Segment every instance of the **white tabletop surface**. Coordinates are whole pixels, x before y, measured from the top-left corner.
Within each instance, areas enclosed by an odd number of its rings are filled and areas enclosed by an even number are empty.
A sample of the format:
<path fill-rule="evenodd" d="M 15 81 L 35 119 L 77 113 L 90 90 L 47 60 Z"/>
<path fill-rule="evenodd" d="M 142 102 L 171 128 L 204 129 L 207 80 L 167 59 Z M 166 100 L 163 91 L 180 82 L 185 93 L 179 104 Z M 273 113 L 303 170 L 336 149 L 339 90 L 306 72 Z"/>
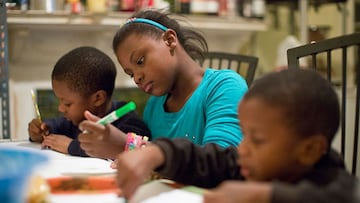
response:
<path fill-rule="evenodd" d="M 40 144 L 36 143 L 31 143 L 28 141 L 15 141 L 9 142 L 1 141 L 0 146 L 15 147 L 24 147 L 37 150 L 49 157 L 49 162 L 46 164 L 37 168 L 33 173 L 40 175 L 45 178 L 64 176 L 100 176 L 105 175 L 107 176 L 116 175 L 116 171 L 110 168 L 110 162 L 106 160 L 95 158 L 89 158 L 66 155 L 55 151 L 41 148 Z M 192 203 L 198 203 L 202 202 L 202 196 L 197 194 L 186 192 L 188 191 L 180 191 L 171 187 L 164 183 L 164 181 L 158 180 L 160 181 L 155 181 L 145 184 L 139 188 L 134 197 L 129 203 L 141 203 L 139 202 L 148 203 L 154 202 L 161 203 L 167 203 L 175 198 L 181 202 Z M 105 194 L 68 194 L 64 195 L 54 194 L 50 194 L 50 203 L 77 203 L 81 202 L 92 203 L 123 203 L 128 202 L 123 198 L 119 197 L 115 194 L 111 193 Z"/>
<path fill-rule="evenodd" d="M 94 158 L 89 158 L 72 156 L 63 154 L 52 150 L 45 149 L 41 149 L 40 144 L 36 143 L 31 143 L 28 141 L 15 141 L 11 142 L 0 142 L 0 146 L 13 147 L 22 147 L 34 149 L 38 150 L 42 153 L 49 157 L 49 162 L 44 165 L 37 167 L 34 171 L 34 175 L 39 175 L 45 178 L 57 177 L 62 176 L 84 176 L 89 175 L 93 176 L 104 175 L 116 175 L 116 171 L 110 168 L 110 162 L 106 160 Z M 70 194 L 64 195 L 54 194 L 50 195 L 49 200 L 52 203 L 76 203 L 80 202 L 95 203 L 123 203 L 126 201 L 124 199 L 119 197 L 115 194 L 109 193 L 104 194 Z"/>

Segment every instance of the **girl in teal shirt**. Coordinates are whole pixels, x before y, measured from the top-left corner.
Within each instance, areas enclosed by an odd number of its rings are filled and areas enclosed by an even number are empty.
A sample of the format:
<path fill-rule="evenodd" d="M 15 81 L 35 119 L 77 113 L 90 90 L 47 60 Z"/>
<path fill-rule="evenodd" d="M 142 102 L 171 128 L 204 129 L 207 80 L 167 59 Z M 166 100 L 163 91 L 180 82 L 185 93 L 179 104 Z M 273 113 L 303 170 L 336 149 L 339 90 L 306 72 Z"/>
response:
<path fill-rule="evenodd" d="M 125 73 L 132 77 L 136 85 L 146 93 L 152 95 L 148 101 L 143 115 L 145 121 L 151 132 L 152 139 L 163 137 L 173 138 L 178 137 L 184 137 L 198 144 L 215 143 L 223 147 L 232 146 L 237 146 L 242 139 L 242 135 L 237 117 L 237 106 L 247 89 L 247 85 L 244 79 L 234 71 L 228 70 L 215 70 L 203 68 L 193 59 L 203 58 L 203 53 L 207 51 L 207 44 L 203 36 L 197 32 L 181 25 L 175 20 L 169 17 L 169 15 L 156 10 L 142 10 L 132 16 L 116 33 L 113 40 L 113 49 L 118 61 Z M 113 145 L 126 146 L 127 135 L 121 131 L 113 128 L 109 125 L 104 127 L 95 123 L 96 119 L 90 113 L 85 113 L 88 120 L 80 124 L 80 128 L 93 132 L 89 135 L 79 136 L 82 148 L 87 152 L 92 154 L 105 153 L 107 149 L 114 149 Z M 117 147 L 119 154 L 124 148 Z M 105 149 L 98 149 L 99 144 Z"/>
<path fill-rule="evenodd" d="M 247 89 L 246 82 L 236 72 L 229 70 L 220 70 L 206 69 L 205 73 L 201 82 L 180 110 L 176 112 L 166 112 L 163 106 L 168 95 L 158 97 L 154 96 L 148 100 L 144 113 L 144 120 L 150 128 L 152 135 L 152 140 L 161 137 L 176 138 L 181 137 L 189 139 L 194 143 L 202 145 L 206 143 L 216 143 L 222 147 L 235 146 L 241 141 L 242 137 L 240 130 L 236 113 L 237 109 L 236 107 L 239 101 Z"/>

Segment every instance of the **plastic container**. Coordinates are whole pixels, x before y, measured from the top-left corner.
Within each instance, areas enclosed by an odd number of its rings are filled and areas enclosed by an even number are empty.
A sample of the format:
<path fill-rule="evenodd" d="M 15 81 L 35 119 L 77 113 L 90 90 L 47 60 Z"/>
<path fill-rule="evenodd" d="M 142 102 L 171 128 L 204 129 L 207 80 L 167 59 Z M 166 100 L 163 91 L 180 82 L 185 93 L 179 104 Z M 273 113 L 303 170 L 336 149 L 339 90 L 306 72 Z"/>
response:
<path fill-rule="evenodd" d="M 105 0 L 87 0 L 87 8 L 89 12 L 94 13 L 103 13 L 107 12 L 107 1 Z"/>
<path fill-rule="evenodd" d="M 45 11 L 48 13 L 52 13 L 52 12 L 64 10 L 64 0 L 29 0 L 30 2 L 30 10 L 36 10 Z"/>
<path fill-rule="evenodd" d="M 27 186 L 33 171 L 36 167 L 47 162 L 48 161 L 48 157 L 38 151 L 19 147 L 1 147 L 0 150 L 0 199 L 2 203 L 22 203 L 26 202 Z"/>

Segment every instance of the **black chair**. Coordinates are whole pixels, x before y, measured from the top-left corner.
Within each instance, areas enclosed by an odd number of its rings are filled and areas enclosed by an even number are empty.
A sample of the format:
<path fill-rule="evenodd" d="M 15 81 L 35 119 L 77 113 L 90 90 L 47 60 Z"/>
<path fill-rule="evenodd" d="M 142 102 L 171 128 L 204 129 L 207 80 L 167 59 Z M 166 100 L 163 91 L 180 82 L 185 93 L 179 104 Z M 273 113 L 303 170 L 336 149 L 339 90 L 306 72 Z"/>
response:
<path fill-rule="evenodd" d="M 216 69 L 231 69 L 235 71 L 244 77 L 249 87 L 254 79 L 254 77 L 258 62 L 258 58 L 254 56 L 252 56 L 237 54 L 221 52 L 207 52 L 204 56 L 204 60 L 198 60 L 200 65 L 203 67 L 208 67 Z"/>
<path fill-rule="evenodd" d="M 341 53 L 341 83 L 340 81 L 341 89 L 341 131 L 341 154 L 345 160 L 345 149 L 350 147 L 346 145 L 346 140 L 350 135 L 346 136 L 346 131 L 350 129 L 345 127 L 351 123 L 347 119 L 346 111 L 347 107 L 347 102 L 348 84 L 354 83 L 356 88 L 355 99 L 355 107 L 353 147 L 352 162 L 351 172 L 354 176 L 356 174 L 358 147 L 359 125 L 359 112 L 360 90 L 359 86 L 360 82 L 360 69 L 359 65 L 360 47 L 360 33 L 352 33 L 354 34 L 345 35 L 333 38 L 327 39 L 317 42 L 293 48 L 287 50 L 287 55 L 289 68 L 299 68 L 299 58 L 310 57 L 311 59 L 311 64 L 310 68 L 320 71 L 319 66 L 319 57 L 324 55 L 326 59 L 324 63 L 325 65 L 323 69 L 324 76 L 330 81 L 333 82 L 333 74 L 334 68 L 333 59 L 334 53 Z M 350 48 L 355 48 L 355 68 L 354 68 L 356 75 L 355 81 L 349 79 L 348 69 L 350 70 L 348 66 L 349 62 L 348 52 Z"/>

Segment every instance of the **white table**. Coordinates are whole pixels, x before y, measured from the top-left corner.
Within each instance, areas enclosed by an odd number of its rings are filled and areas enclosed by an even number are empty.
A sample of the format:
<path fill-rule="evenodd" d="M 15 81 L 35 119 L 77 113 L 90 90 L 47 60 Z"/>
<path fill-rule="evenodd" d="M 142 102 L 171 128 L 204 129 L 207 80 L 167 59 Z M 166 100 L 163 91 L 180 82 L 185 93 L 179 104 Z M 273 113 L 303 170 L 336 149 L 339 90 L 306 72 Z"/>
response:
<path fill-rule="evenodd" d="M 39 175 L 45 178 L 49 178 L 63 176 L 83 176 L 90 175 L 94 176 L 107 175 L 116 175 L 116 171 L 110 168 L 110 162 L 102 159 L 92 158 L 79 157 L 67 155 L 51 150 L 42 150 L 40 144 L 36 143 L 31 143 L 28 141 L 18 141 L 14 142 L 1 142 L 0 146 L 17 147 L 23 147 L 27 148 L 38 149 L 42 153 L 49 157 L 49 162 L 44 165 L 37 167 L 34 171 L 34 175 Z M 117 197 L 117 194 L 108 193 L 103 194 L 72 194 L 62 195 L 54 194 L 50 195 L 49 201 L 53 203 L 76 203 L 80 202 L 97 203 L 101 202 L 104 203 L 123 203 L 125 202 L 124 198 Z"/>
<path fill-rule="evenodd" d="M 13 142 L 0 142 L 0 146 L 23 147 L 37 149 L 49 157 L 49 162 L 42 166 L 36 168 L 34 174 L 47 178 L 72 175 L 78 176 L 95 175 L 116 175 L 116 171 L 110 168 L 110 162 L 102 159 L 92 158 L 78 157 L 67 155 L 50 150 L 42 150 L 40 144 L 36 143 L 31 143 L 28 141 L 17 141 Z M 171 203 L 175 199 L 181 202 L 194 203 L 199 203 L 203 201 L 201 195 L 195 194 L 190 194 L 189 192 L 177 190 L 165 184 L 162 179 L 158 181 L 155 181 L 145 184 L 139 188 L 131 202 L 132 203 L 137 203 L 145 201 L 149 203 L 154 202 L 158 203 L 169 202 L 169 195 L 172 199 Z M 109 193 L 105 194 L 69 194 L 66 195 L 50 194 L 50 202 L 55 203 L 76 203 L 80 202 L 95 203 L 124 203 L 127 201 L 123 198 L 119 197 L 116 194 Z M 170 192 L 176 192 L 174 193 L 168 193 Z"/>

